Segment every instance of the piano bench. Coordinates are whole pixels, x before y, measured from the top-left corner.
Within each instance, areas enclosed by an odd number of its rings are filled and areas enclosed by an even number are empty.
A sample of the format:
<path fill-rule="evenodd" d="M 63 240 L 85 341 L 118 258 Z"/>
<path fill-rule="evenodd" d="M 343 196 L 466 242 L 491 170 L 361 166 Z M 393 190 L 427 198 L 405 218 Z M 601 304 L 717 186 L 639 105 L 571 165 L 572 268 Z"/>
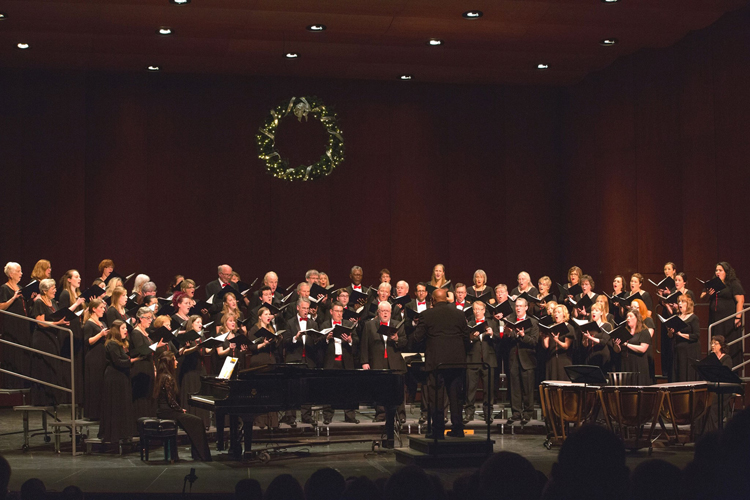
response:
<path fill-rule="evenodd" d="M 140 455 L 142 462 L 145 455 L 145 461 L 149 461 L 149 439 L 158 439 L 162 440 L 164 448 L 164 460 L 172 463 L 178 459 L 177 444 L 177 433 L 178 429 L 176 421 L 149 417 L 142 417 L 138 419 L 138 430 L 140 438 Z"/>

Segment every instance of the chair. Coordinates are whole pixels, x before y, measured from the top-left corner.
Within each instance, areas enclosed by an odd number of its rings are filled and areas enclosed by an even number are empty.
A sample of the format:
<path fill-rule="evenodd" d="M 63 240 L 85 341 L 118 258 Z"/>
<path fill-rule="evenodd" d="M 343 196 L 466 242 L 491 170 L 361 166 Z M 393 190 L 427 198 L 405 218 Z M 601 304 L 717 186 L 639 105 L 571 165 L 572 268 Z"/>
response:
<path fill-rule="evenodd" d="M 152 417 L 142 417 L 138 419 L 138 428 L 140 439 L 141 460 L 149 460 L 149 439 L 158 439 L 162 440 L 164 448 L 164 459 L 172 463 L 178 459 L 177 444 L 177 423 L 173 420 L 160 419 Z"/>

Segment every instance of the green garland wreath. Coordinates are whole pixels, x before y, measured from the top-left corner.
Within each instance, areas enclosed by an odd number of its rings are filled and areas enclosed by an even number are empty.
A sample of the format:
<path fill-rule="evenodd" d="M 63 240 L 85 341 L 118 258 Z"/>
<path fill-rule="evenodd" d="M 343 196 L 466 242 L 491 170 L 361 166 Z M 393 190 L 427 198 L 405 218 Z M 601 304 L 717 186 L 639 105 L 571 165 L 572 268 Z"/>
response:
<path fill-rule="evenodd" d="M 271 110 L 263 125 L 259 129 L 256 139 L 259 159 L 265 162 L 267 171 L 276 178 L 291 181 L 307 181 L 327 176 L 340 164 L 344 161 L 344 143 L 341 130 L 339 126 L 336 114 L 324 105 L 321 99 L 314 96 L 308 97 L 293 97 Z M 289 161 L 281 156 L 275 145 L 275 138 L 280 121 L 291 113 L 301 121 L 311 116 L 319 120 L 324 126 L 329 135 L 327 147 L 325 152 L 316 163 L 306 166 L 290 167 Z"/>

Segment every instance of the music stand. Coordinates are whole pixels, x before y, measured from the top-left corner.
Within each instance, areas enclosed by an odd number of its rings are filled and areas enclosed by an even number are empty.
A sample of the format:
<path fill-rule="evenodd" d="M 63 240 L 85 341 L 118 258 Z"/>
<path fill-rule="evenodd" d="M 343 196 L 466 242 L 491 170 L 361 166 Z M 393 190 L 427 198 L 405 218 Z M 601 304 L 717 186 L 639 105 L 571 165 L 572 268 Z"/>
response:
<path fill-rule="evenodd" d="M 572 383 L 582 383 L 585 385 L 606 385 L 607 383 L 606 379 L 600 367 L 593 365 L 572 365 L 564 367 L 565 371 Z"/>
<path fill-rule="evenodd" d="M 715 358 L 713 363 L 709 357 L 701 361 L 692 363 L 693 367 L 703 379 L 708 382 L 708 390 L 718 394 L 718 425 L 719 431 L 723 429 L 723 404 L 724 394 L 730 394 L 735 393 L 744 394 L 744 389 L 741 378 L 728 367 L 721 364 Z"/>

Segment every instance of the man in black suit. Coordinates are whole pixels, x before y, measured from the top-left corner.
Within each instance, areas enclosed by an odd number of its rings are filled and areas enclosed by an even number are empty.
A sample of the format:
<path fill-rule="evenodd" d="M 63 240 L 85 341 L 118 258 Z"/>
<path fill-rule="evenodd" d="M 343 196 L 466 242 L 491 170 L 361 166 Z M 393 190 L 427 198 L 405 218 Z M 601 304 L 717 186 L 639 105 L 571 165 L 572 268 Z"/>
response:
<path fill-rule="evenodd" d="M 227 286 L 231 286 L 237 290 L 238 290 L 237 285 L 231 282 L 232 272 L 232 267 L 228 265 L 220 265 L 218 268 L 218 279 L 210 282 L 205 286 L 206 300 L 208 299 L 217 293 L 223 288 Z M 214 303 L 212 307 L 216 307 L 218 305 Z"/>
<path fill-rule="evenodd" d="M 474 330 L 470 338 L 471 346 L 467 354 L 467 363 L 485 363 L 489 365 L 489 370 L 482 366 L 472 366 L 467 368 L 467 399 L 465 407 L 464 424 L 474 419 L 477 387 L 480 376 L 483 382 L 484 394 L 483 410 L 491 422 L 494 399 L 494 383 L 491 391 L 489 387 L 490 372 L 494 372 L 498 365 L 494 349 L 495 335 L 498 331 L 498 326 L 493 318 L 486 318 L 486 307 L 483 301 L 476 301 L 472 304 L 474 319 L 473 324 L 478 326 L 483 324 L 487 326 L 484 331 Z"/>
<path fill-rule="evenodd" d="M 350 335 L 342 334 L 340 338 L 334 338 L 332 331 L 328 333 L 325 340 L 326 344 L 323 365 L 323 369 L 328 369 L 351 370 L 355 369 L 353 353 L 357 347 L 358 339 L 355 328 Z M 343 314 L 344 306 L 340 302 L 336 301 L 332 303 L 331 312 L 331 319 L 321 324 L 321 331 L 328 329 L 332 329 L 338 325 L 346 327 L 352 327 L 356 325 L 349 320 L 343 320 Z M 345 410 L 345 421 L 352 423 L 359 423 L 354 408 Z M 332 420 L 334 413 L 330 406 L 323 407 L 324 424 L 328 425 Z"/>
<path fill-rule="evenodd" d="M 368 288 L 362 285 L 363 273 L 363 269 L 359 266 L 353 266 L 350 272 L 350 276 L 351 284 L 343 289 L 348 292 L 351 298 L 352 291 L 356 290 L 361 293 L 368 294 Z M 352 307 L 356 309 L 365 305 L 365 301 L 361 301 L 363 302 L 350 304 Z"/>
<path fill-rule="evenodd" d="M 460 397 L 466 370 L 462 368 L 443 369 L 439 373 L 435 370 L 442 363 L 465 363 L 470 331 L 467 325 L 464 313 L 448 302 L 447 289 L 438 289 L 433 292 L 433 308 L 421 312 L 414 336 L 417 343 L 426 338 L 426 369 L 429 373 L 428 390 L 433 394 L 437 393 L 437 401 L 432 405 L 432 436 L 444 439 L 444 396 L 443 387 L 447 388 L 450 405 L 452 428 L 449 434 L 454 437 L 463 437 L 462 409 Z"/>
<path fill-rule="evenodd" d="M 422 370 L 409 369 L 405 381 L 410 402 L 415 400 L 417 387 L 420 380 L 422 380 L 421 409 L 419 424 L 423 424 L 427 422 L 427 415 L 429 404 L 430 393 L 427 389 L 426 376 L 422 366 Z M 421 313 L 427 309 L 432 308 L 431 300 L 428 300 L 426 287 L 424 283 L 418 283 L 415 288 L 415 298 L 410 301 L 405 307 L 417 313 Z M 424 341 L 417 343 L 414 339 L 414 333 L 418 324 L 419 316 L 417 316 L 413 319 L 409 319 L 409 315 L 405 314 L 406 322 L 407 346 L 405 351 L 421 353 L 425 351 L 425 346 Z M 446 406 L 444 411 L 447 412 L 448 397 L 444 397 Z"/>
<path fill-rule="evenodd" d="M 318 324 L 308 318 L 310 302 L 308 298 L 300 298 L 297 303 L 296 314 L 288 320 L 283 339 L 286 353 L 285 363 L 302 363 L 311 369 L 318 368 L 320 364 L 320 346 L 311 335 L 304 334 L 305 330 L 313 329 L 318 330 Z M 314 424 L 310 405 L 304 405 L 301 411 L 302 423 Z M 280 422 L 286 423 L 293 427 L 296 417 L 296 411 L 288 410 Z"/>
<path fill-rule="evenodd" d="M 360 345 L 362 368 L 366 370 L 373 369 L 388 369 L 400 373 L 406 373 L 406 363 L 401 353 L 406 344 L 406 338 L 403 323 L 398 324 L 391 319 L 391 306 L 389 302 L 383 300 L 378 306 L 377 316 L 365 324 Z M 398 330 L 389 336 L 379 333 L 380 326 L 398 326 Z M 376 405 L 376 421 L 385 421 L 385 407 Z M 398 408 L 397 415 L 401 423 L 405 422 L 405 405 L 403 401 Z"/>
<path fill-rule="evenodd" d="M 510 350 L 509 355 L 509 363 L 511 394 L 511 404 L 512 416 L 507 421 L 508 425 L 520 420 L 523 426 L 533 417 L 533 398 L 535 371 L 537 364 L 536 351 L 539 338 L 539 329 L 536 319 L 528 317 L 533 327 L 526 329 L 512 328 L 508 322 L 505 327 L 505 337 L 508 338 Z M 527 319 L 528 305 L 525 299 L 520 298 L 515 301 L 515 311 L 507 318 L 509 322 L 516 323 Z"/>

